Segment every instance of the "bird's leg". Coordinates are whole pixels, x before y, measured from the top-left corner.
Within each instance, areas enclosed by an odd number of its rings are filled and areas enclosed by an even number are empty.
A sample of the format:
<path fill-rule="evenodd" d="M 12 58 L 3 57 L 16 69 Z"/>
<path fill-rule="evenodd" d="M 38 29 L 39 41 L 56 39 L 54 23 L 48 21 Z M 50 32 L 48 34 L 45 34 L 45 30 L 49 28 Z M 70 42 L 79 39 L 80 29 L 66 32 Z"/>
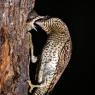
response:
<path fill-rule="evenodd" d="M 37 58 L 38 57 L 34 56 L 34 50 L 32 42 L 32 36 L 30 32 L 29 34 L 29 39 L 30 43 L 29 41 L 31 52 L 31 59 L 32 63 L 33 63 L 37 62 Z"/>

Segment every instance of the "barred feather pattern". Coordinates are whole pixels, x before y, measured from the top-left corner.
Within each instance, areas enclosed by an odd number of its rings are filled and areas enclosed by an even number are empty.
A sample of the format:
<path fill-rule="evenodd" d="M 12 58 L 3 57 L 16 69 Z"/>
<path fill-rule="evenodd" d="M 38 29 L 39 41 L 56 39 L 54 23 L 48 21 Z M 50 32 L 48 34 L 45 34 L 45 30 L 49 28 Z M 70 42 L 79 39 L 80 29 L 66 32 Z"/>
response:
<path fill-rule="evenodd" d="M 48 39 L 44 47 L 42 52 L 40 65 L 39 69 L 39 73 L 37 74 L 38 78 L 38 82 L 41 83 L 42 83 L 43 87 L 38 87 L 34 93 L 33 95 L 44 95 L 46 93 L 51 91 L 54 87 L 58 81 L 61 76 L 63 72 L 67 66 L 69 62 L 71 55 L 72 44 L 71 43 L 71 38 L 69 32 L 69 31 L 66 25 L 61 19 L 57 18 L 49 18 L 47 19 L 39 19 L 35 21 L 35 24 L 39 25 L 48 35 Z"/>

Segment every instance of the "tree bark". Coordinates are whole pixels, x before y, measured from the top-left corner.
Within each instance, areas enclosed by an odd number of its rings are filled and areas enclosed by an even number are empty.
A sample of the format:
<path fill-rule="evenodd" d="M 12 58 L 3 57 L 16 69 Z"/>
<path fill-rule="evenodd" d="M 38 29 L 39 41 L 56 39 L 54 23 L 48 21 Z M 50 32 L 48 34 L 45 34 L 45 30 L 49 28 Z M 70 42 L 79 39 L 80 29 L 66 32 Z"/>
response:
<path fill-rule="evenodd" d="M 35 1 L 36 0 L 0 0 L 0 95 L 28 95 L 28 87 L 27 80 L 29 80 L 30 79 L 29 74 L 29 39 L 29 35 L 26 30 L 25 28 L 26 26 L 26 22 L 29 12 L 33 9 Z"/>

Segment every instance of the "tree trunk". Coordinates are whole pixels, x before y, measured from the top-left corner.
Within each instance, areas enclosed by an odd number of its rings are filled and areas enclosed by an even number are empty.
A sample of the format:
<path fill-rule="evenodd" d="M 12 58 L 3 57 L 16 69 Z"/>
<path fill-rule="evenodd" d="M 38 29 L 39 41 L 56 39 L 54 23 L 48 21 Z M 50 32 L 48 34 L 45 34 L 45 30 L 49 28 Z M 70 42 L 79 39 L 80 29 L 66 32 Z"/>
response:
<path fill-rule="evenodd" d="M 26 23 L 27 17 L 29 13 L 33 8 L 34 6 L 35 0 L 0 0 L 0 95 L 28 95 L 28 87 L 27 80 L 29 80 L 30 79 L 29 74 L 29 39 L 29 35 L 26 30 L 25 27 L 26 27 Z"/>

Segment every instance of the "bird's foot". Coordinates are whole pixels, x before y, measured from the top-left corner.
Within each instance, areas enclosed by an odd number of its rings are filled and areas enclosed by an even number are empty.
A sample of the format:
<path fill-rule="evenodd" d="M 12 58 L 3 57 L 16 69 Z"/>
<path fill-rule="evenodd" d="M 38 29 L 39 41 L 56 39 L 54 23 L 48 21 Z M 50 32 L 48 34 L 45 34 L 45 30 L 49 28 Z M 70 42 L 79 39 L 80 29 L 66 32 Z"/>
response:
<path fill-rule="evenodd" d="M 37 61 L 37 57 L 36 56 L 32 56 L 31 61 L 33 62 L 31 63 L 36 63 Z"/>
<path fill-rule="evenodd" d="M 29 79 L 28 81 L 27 81 L 30 87 L 29 92 L 30 94 L 34 88 L 39 87 L 41 86 L 39 85 L 33 85 Z"/>

